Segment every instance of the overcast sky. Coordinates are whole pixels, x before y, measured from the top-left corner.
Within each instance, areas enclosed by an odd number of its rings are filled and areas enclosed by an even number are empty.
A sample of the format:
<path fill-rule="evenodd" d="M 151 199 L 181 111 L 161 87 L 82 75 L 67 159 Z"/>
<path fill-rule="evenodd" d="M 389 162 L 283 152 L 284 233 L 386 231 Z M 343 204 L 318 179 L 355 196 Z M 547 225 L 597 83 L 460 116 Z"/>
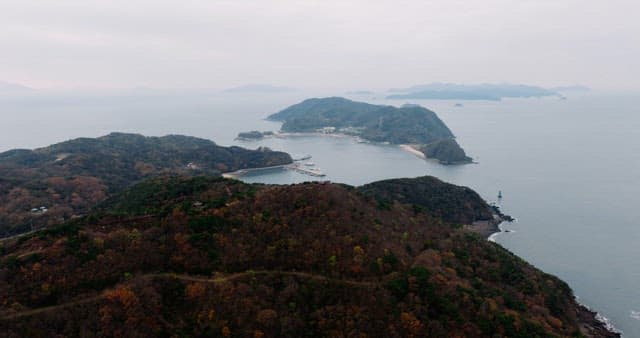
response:
<path fill-rule="evenodd" d="M 322 1 L 231 0 L 227 1 L 91 0 L 70 1 L 0 0 L 0 80 L 40 88 L 113 88 L 137 86 L 195 88 L 224 88 L 250 83 L 265 83 L 296 87 L 344 88 L 361 89 L 399 87 L 436 81 L 465 83 L 508 82 L 549 86 L 579 84 L 605 89 L 640 89 L 640 0 L 464 0 Z"/>

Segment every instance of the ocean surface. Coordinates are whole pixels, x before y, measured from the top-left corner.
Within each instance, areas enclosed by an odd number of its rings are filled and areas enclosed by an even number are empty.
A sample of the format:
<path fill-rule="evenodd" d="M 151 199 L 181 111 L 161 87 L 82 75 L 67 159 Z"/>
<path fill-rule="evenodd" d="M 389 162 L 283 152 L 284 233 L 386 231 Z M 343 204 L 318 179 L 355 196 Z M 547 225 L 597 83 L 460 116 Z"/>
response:
<path fill-rule="evenodd" d="M 568 99 L 512 99 L 495 102 L 464 102 L 464 107 L 454 107 L 455 101 L 432 101 L 410 100 L 435 111 L 456 135 L 459 143 L 479 163 L 462 166 L 445 166 L 421 159 L 395 146 L 357 143 L 353 138 L 310 136 L 265 139 L 257 142 L 234 141 L 237 132 L 253 130 L 278 130 L 280 124 L 263 120 L 267 116 L 310 95 L 301 92 L 268 95 L 246 94 L 220 95 L 203 91 L 196 93 L 164 93 L 148 92 L 70 95 L 57 93 L 25 98 L 0 98 L 0 151 L 16 148 L 34 148 L 81 136 L 94 137 L 116 131 L 141 133 L 147 135 L 183 134 L 207 138 L 223 145 L 239 145 L 250 148 L 264 146 L 298 155 L 312 154 L 312 160 L 327 176 L 319 179 L 358 185 L 381 179 L 433 175 L 443 180 L 475 189 L 488 201 L 497 201 L 498 190 L 504 195 L 500 203 L 504 212 L 518 218 L 516 223 L 502 225 L 511 231 L 493 237 L 497 242 L 546 272 L 556 275 L 568 282 L 581 302 L 602 314 L 627 337 L 640 337 L 640 95 L 591 93 L 575 95 L 567 94 Z M 272 170 L 242 177 L 245 181 L 283 184 L 315 180 L 311 177 L 285 170 Z M 371 97 L 352 97 L 374 103 L 400 105 L 408 102 L 381 100 Z"/>

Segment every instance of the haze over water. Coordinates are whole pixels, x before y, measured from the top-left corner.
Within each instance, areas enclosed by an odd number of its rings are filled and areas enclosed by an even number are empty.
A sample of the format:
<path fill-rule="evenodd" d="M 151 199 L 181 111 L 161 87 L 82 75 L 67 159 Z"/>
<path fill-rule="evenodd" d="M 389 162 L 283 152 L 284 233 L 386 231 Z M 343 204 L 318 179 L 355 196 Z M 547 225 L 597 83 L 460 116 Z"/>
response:
<path fill-rule="evenodd" d="M 134 132 L 149 135 L 184 134 L 211 139 L 222 145 L 235 144 L 251 148 L 266 146 L 296 155 L 312 154 L 313 162 L 327 174 L 326 180 L 357 185 L 388 178 L 432 175 L 453 183 L 471 187 L 489 201 L 495 201 L 499 190 L 503 192 L 502 209 L 519 220 L 504 227 L 514 231 L 496 236 L 496 241 L 534 265 L 567 281 L 582 302 L 608 317 L 628 337 L 640 337 L 640 320 L 632 318 L 633 311 L 640 311 L 640 210 L 640 98 L 629 95 L 568 95 L 568 100 L 549 99 L 516 99 L 497 102 L 464 102 L 464 107 L 455 107 L 452 101 L 413 101 L 435 111 L 457 136 L 459 144 L 479 163 L 465 166 L 444 166 L 420 159 L 394 146 L 360 144 L 351 138 L 327 137 L 298 137 L 250 142 L 233 141 L 238 132 L 252 130 L 278 130 L 279 124 L 262 120 L 266 116 L 306 97 L 303 93 L 267 95 L 212 95 L 208 93 L 159 95 L 139 93 L 68 98 L 60 96 L 32 99 L 0 99 L 0 111 L 13 117 L 0 125 L 0 151 L 18 147 L 34 148 L 80 136 L 96 137 L 114 131 Z M 287 171 L 277 171 L 243 177 L 246 182 L 287 183 L 306 181 L 314 178 Z M 406 101 L 375 100 L 368 97 L 353 97 L 373 103 L 401 105 Z"/>

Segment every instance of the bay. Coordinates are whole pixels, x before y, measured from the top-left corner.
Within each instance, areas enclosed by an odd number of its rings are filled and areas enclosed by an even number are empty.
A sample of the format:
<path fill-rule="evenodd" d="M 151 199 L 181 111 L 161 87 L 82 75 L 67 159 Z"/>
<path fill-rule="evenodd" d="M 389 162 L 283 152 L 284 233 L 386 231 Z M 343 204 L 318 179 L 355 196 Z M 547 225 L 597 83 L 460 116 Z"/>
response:
<path fill-rule="evenodd" d="M 388 178 L 432 175 L 452 183 L 469 186 L 489 201 L 496 201 L 499 189 L 504 194 L 501 204 L 504 211 L 517 218 L 517 222 L 503 226 L 513 232 L 497 235 L 496 241 L 534 265 L 567 281 L 583 303 L 603 314 L 628 337 L 640 337 L 640 320 L 633 318 L 634 311 L 640 311 L 640 110 L 640 96 L 631 94 L 594 93 L 576 96 L 568 95 L 568 99 L 517 99 L 494 102 L 465 102 L 463 107 L 455 107 L 453 101 L 412 101 L 435 111 L 456 135 L 459 143 L 479 163 L 462 166 L 444 166 L 418 158 L 396 146 L 357 143 L 354 138 L 309 136 L 267 139 L 257 142 L 244 142 L 233 140 L 238 132 L 252 130 L 278 130 L 280 124 L 263 120 L 266 116 L 307 97 L 307 93 L 300 92 L 274 95 L 220 95 L 202 91 L 197 93 L 132 93 L 101 95 L 40 95 L 29 98 L 0 98 L 0 151 L 16 148 L 34 148 L 81 136 L 94 137 L 116 131 L 141 133 L 147 135 L 184 134 L 211 139 L 222 145 L 237 145 L 253 148 L 264 146 L 298 155 L 311 154 L 313 162 L 328 176 L 319 179 L 357 185 Z M 318 179 L 289 171 L 274 170 L 242 177 L 243 181 L 286 184 Z M 407 102 L 363 98 L 372 103 L 400 105 Z"/>

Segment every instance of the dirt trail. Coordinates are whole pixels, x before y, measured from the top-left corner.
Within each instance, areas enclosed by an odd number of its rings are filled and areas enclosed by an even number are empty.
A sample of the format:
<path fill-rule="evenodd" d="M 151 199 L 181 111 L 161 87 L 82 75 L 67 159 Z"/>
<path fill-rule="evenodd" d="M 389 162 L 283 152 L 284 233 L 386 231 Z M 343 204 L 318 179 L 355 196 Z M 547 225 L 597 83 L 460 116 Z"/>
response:
<path fill-rule="evenodd" d="M 157 273 L 145 274 L 136 276 L 133 280 L 156 278 L 170 278 L 192 282 L 210 283 L 215 284 L 229 282 L 249 277 L 264 276 L 290 276 L 310 279 L 327 282 L 343 284 L 358 287 L 367 287 L 372 288 L 381 284 L 378 282 L 370 282 L 333 278 L 322 275 L 303 272 L 298 272 L 274 270 L 259 270 L 255 271 L 249 271 L 211 278 L 207 277 L 168 273 Z M 86 303 L 90 303 L 105 298 L 105 290 L 99 295 L 94 296 L 56 305 L 27 310 L 0 317 L 0 321 L 7 321 L 62 309 Z"/>

